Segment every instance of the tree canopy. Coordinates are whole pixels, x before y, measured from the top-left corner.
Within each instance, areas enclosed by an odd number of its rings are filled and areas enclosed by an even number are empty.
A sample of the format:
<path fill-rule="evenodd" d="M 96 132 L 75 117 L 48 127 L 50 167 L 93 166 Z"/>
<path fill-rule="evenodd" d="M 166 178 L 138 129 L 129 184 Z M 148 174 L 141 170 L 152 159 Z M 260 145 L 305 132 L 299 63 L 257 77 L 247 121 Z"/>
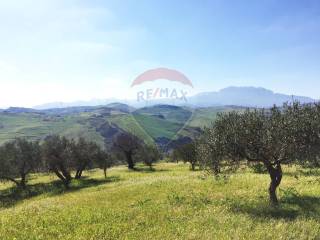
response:
<path fill-rule="evenodd" d="M 200 141 L 199 156 L 203 164 L 218 173 L 221 167 L 229 166 L 236 167 L 244 160 L 248 162 L 262 162 L 270 174 L 271 182 L 269 188 L 270 201 L 274 204 L 279 203 L 275 192 L 282 179 L 282 164 L 300 164 L 298 165 L 310 164 L 314 166 L 319 164 L 320 148 L 320 108 L 318 104 L 303 105 L 296 103 L 291 105 L 285 104 L 282 108 L 276 107 L 269 109 L 248 109 L 244 113 L 234 112 L 219 114 L 214 124 L 209 128 L 205 129 L 205 133 Z"/>
<path fill-rule="evenodd" d="M 27 178 L 28 174 L 32 172 L 37 171 L 41 164 L 41 160 L 40 149 L 38 142 L 30 142 L 22 138 L 18 138 L 13 141 L 7 143 L 0 147 L 0 166 L 1 164 L 0 173 L 0 179 L 14 182 L 14 183 L 23 188 L 27 187 L 26 186 Z"/>
<path fill-rule="evenodd" d="M 113 149 L 123 154 L 126 160 L 129 169 L 133 170 L 135 166 L 135 162 L 134 156 L 143 145 L 144 144 L 139 138 L 132 134 L 128 133 L 121 133 L 114 139 L 113 144 Z"/>

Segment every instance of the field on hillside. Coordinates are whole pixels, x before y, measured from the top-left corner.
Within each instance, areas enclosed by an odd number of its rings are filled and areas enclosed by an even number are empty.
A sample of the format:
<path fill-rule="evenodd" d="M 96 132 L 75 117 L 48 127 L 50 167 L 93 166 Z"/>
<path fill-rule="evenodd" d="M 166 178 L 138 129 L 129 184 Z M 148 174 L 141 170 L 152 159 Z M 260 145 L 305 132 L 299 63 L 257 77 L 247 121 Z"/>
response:
<path fill-rule="evenodd" d="M 138 109 L 134 109 L 129 106 L 122 104 L 110 104 L 105 106 L 65 108 L 44 110 L 40 111 L 29 109 L 29 111 L 22 109 L 18 110 L 12 109 L 0 113 L 0 145 L 13 140 L 18 137 L 22 137 L 31 140 L 43 140 L 46 136 L 56 134 L 65 136 L 68 138 L 76 138 L 83 137 L 95 142 L 101 146 L 110 144 L 115 135 L 123 131 L 131 133 L 142 139 L 148 144 L 152 144 L 156 143 L 164 147 L 172 140 L 182 143 L 184 138 L 194 138 L 199 135 L 201 128 L 211 125 L 219 112 L 238 111 L 244 110 L 243 108 L 231 107 L 219 107 L 197 108 L 193 109 L 185 107 L 180 107 L 165 105 L 157 105 Z"/>
<path fill-rule="evenodd" d="M 31 140 L 38 140 L 48 135 L 59 134 L 63 135 L 70 138 L 75 138 L 81 136 L 92 140 L 102 145 L 103 141 L 102 137 L 87 123 L 88 116 L 82 116 L 81 114 L 77 114 L 66 116 L 60 117 L 50 116 L 46 116 L 35 114 L 30 113 L 14 114 L 8 114 L 0 113 L 0 145 L 6 142 L 14 139 L 18 137 L 23 137 L 27 138 Z"/>
<path fill-rule="evenodd" d="M 133 112 L 128 112 L 126 108 L 131 108 L 125 105 L 117 107 L 112 104 L 103 107 L 79 108 L 68 108 L 42 111 L 30 110 L 35 112 L 14 111 L 0 112 L 0 145 L 17 137 L 24 137 L 31 140 L 41 140 L 50 135 L 57 134 L 72 138 L 83 137 L 97 143 L 102 146 L 106 143 L 110 143 L 114 136 L 118 133 L 124 131 L 132 133 L 145 141 L 146 143 L 151 144 L 160 139 L 167 139 L 168 141 L 181 137 L 193 137 L 199 134 L 199 129 L 187 124 L 193 114 L 190 109 L 165 105 L 138 109 Z M 199 122 L 206 122 L 200 117 Z M 193 118 L 197 119 L 196 114 Z"/>
<path fill-rule="evenodd" d="M 139 171 L 129 171 L 123 166 L 110 169 L 106 181 L 100 170 L 95 170 L 85 173 L 85 179 L 72 182 L 71 190 L 65 191 L 53 175 L 35 175 L 30 181 L 29 193 L 15 193 L 9 184 L 0 184 L 0 239 L 100 239 L 285 239 L 320 239 L 320 172 L 286 167 L 279 193 L 281 204 L 279 208 L 269 207 L 267 189 L 269 181 L 268 175 L 252 173 L 249 169 L 243 169 L 229 178 L 215 179 L 201 171 L 191 172 L 186 164 L 160 163 L 156 165 L 154 172 L 140 166 Z"/>

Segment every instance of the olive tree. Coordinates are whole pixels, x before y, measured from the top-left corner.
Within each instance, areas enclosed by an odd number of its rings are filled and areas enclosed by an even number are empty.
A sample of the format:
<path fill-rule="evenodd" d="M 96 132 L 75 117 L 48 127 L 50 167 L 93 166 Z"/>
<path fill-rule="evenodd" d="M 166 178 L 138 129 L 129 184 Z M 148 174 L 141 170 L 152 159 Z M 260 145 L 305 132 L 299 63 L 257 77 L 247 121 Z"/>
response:
<path fill-rule="evenodd" d="M 129 133 L 121 133 L 114 139 L 113 144 L 113 149 L 116 151 L 121 152 L 124 156 L 128 165 L 128 169 L 134 170 L 135 162 L 134 156 L 142 146 L 143 142 L 137 137 L 136 136 Z"/>
<path fill-rule="evenodd" d="M 40 148 L 38 142 L 30 142 L 24 139 L 18 138 L 13 141 L 8 143 L 7 143 L 0 147 L 0 179 L 13 182 L 18 186 L 24 188 L 26 187 L 27 178 L 28 174 L 37 170 L 40 166 L 41 161 Z"/>
<path fill-rule="evenodd" d="M 221 171 L 223 155 L 222 141 L 219 135 L 223 131 L 217 132 L 219 131 L 214 131 L 214 128 L 206 127 L 203 132 L 201 136 L 197 139 L 197 149 L 196 147 L 198 162 L 199 160 L 199 164 L 202 169 L 207 169 L 211 171 L 216 175 L 218 175 Z"/>
<path fill-rule="evenodd" d="M 108 153 L 104 151 L 100 148 L 96 148 L 94 154 L 93 152 L 94 160 L 95 164 L 101 169 L 102 169 L 104 173 L 104 177 L 107 178 L 107 169 L 111 167 L 113 163 L 112 158 L 112 156 L 108 154 Z"/>
<path fill-rule="evenodd" d="M 180 157 L 180 155 L 178 151 L 178 148 L 176 148 L 172 150 L 169 154 L 169 160 L 176 163 L 179 163 L 179 160 L 181 160 Z"/>
<path fill-rule="evenodd" d="M 49 171 L 51 171 L 56 174 L 58 178 L 62 181 L 65 186 L 68 187 L 70 183 L 72 178 L 70 173 L 72 166 L 72 161 L 73 157 L 72 152 L 72 142 L 64 137 L 56 136 L 58 135 L 54 135 L 46 138 L 42 146 L 42 153 L 43 159 Z"/>
<path fill-rule="evenodd" d="M 243 113 L 234 112 L 219 114 L 215 122 L 212 127 L 205 130 L 206 133 L 202 136 L 201 143 L 198 152 L 200 152 L 199 156 L 203 164 L 217 172 L 225 164 L 235 167 L 239 166 L 241 161 L 245 160 L 249 163 L 261 163 L 266 167 L 271 179 L 269 190 L 270 202 L 273 204 L 278 204 L 276 189 L 280 184 L 283 176 L 282 169 L 282 164 L 303 164 L 308 161 L 316 162 L 319 158 L 320 134 L 320 118 L 318 105 L 302 105 L 296 103 L 292 105 L 285 105 L 281 108 L 275 107 L 267 110 L 263 109 L 248 110 Z"/>
<path fill-rule="evenodd" d="M 84 138 L 79 138 L 78 142 L 72 141 L 71 144 L 72 164 L 75 171 L 76 171 L 75 175 L 75 179 L 80 179 L 84 170 L 87 168 L 92 168 L 93 165 L 95 160 L 98 156 L 98 152 L 102 151 L 100 146 L 93 142 L 86 141 Z"/>
<path fill-rule="evenodd" d="M 149 166 L 150 169 L 152 169 L 154 163 L 155 163 L 161 159 L 161 153 L 157 147 L 155 146 L 150 145 L 146 145 L 142 147 L 141 147 L 137 154 L 137 158 L 142 161 L 145 165 Z"/>
<path fill-rule="evenodd" d="M 196 143 L 194 142 L 190 142 L 192 143 L 185 144 L 181 146 L 176 149 L 176 154 L 178 158 L 178 159 L 182 159 L 185 163 L 190 163 L 190 167 L 193 172 L 198 164 L 197 152 Z"/>
<path fill-rule="evenodd" d="M 312 104 L 302 105 L 296 104 L 288 109 L 288 114 L 290 114 L 292 121 L 293 129 L 296 135 L 295 140 L 296 147 L 297 149 L 296 153 L 296 157 L 301 165 L 307 167 L 316 168 L 320 167 L 320 103 Z"/>

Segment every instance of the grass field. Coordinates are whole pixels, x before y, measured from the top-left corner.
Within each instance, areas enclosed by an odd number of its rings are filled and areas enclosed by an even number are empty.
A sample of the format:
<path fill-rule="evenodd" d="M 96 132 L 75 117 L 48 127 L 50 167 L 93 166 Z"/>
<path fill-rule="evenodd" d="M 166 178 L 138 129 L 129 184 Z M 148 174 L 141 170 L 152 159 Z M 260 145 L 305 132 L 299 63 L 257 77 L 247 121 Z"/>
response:
<path fill-rule="evenodd" d="M 14 193 L 10 184 L 0 184 L 1 199 L 0 218 L 0 239 L 154 239 L 320 239 L 320 190 L 319 171 L 300 170 L 293 168 L 287 169 L 279 193 L 281 200 L 281 206 L 277 208 L 270 207 L 267 200 L 268 196 L 266 190 L 269 180 L 267 175 L 253 173 L 245 168 L 229 178 L 215 179 L 200 171 L 190 172 L 188 165 L 180 164 L 160 163 L 155 168 L 155 172 L 141 167 L 140 171 L 132 172 L 123 167 L 112 168 L 108 173 L 108 179 L 104 179 L 101 171 L 97 170 L 86 172 L 86 178 L 72 183 L 71 189 L 67 191 L 50 175 L 34 176 L 30 181 L 29 193 Z"/>

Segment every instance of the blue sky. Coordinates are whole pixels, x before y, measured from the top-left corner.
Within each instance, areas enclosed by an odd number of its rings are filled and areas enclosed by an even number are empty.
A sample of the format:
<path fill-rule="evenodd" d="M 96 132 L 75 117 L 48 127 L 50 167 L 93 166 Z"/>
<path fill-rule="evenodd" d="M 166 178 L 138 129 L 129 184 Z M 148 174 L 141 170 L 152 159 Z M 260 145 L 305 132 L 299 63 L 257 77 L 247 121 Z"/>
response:
<path fill-rule="evenodd" d="M 320 1 L 278 0 L 235 1 L 195 0 L 117 0 L 113 1 L 51 0 L 1 0 L 0 5 L 0 107 L 17 106 L 28 107 L 47 102 L 98 99 L 114 97 L 123 98 L 132 81 L 137 75 L 150 68 L 165 67 L 176 69 L 182 72 L 192 80 L 196 91 L 215 91 L 228 86 L 255 86 L 268 88 L 276 92 L 309 96 L 320 99 Z"/>

